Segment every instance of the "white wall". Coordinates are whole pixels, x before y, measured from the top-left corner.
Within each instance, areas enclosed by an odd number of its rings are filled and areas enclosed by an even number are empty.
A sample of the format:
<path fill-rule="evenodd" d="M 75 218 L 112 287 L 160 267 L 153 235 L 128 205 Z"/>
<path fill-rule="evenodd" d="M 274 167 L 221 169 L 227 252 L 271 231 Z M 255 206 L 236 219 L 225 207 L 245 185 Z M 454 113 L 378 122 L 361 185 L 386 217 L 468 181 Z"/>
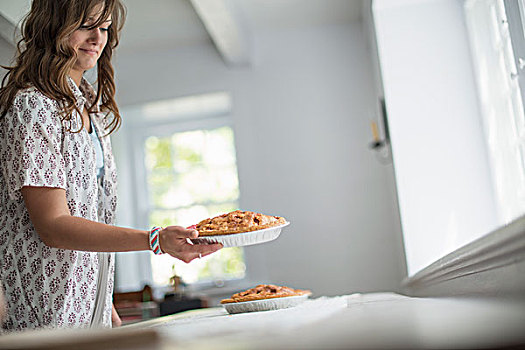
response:
<path fill-rule="evenodd" d="M 255 62 L 251 68 L 227 69 L 212 46 L 197 46 L 171 51 L 118 56 L 116 66 L 119 103 L 123 106 L 154 100 L 222 90 L 231 91 L 233 99 L 233 114 L 241 192 L 241 208 L 284 216 L 292 223 L 275 242 L 245 248 L 249 277 L 252 281 L 269 281 L 313 290 L 316 295 L 332 295 L 360 291 L 397 290 L 405 272 L 402 242 L 393 191 L 389 186 L 391 170 L 377 162 L 366 146 L 371 140 L 368 114 L 376 108 L 372 68 L 360 24 L 337 25 L 254 33 Z"/>
<path fill-rule="evenodd" d="M 9 43 L 4 39 L 0 36 L 0 65 L 8 65 L 12 64 L 12 60 L 15 53 L 15 49 L 14 46 Z M 4 76 L 7 72 L 8 71 L 0 67 L 0 82 Z"/>
<path fill-rule="evenodd" d="M 485 143 L 480 116 L 462 5 L 463 1 L 451 0 L 427 0 L 423 1 L 391 0 L 376 0 L 373 5 L 384 91 L 388 113 L 400 209 L 409 271 L 410 275 L 458 248 L 491 231 L 498 226 Z"/>
<path fill-rule="evenodd" d="M 360 24 L 327 27 L 292 29 L 276 33 L 254 33 L 255 61 L 251 68 L 228 69 L 212 46 L 197 46 L 164 52 L 117 55 L 116 64 L 118 99 L 122 107 L 149 101 L 223 90 L 232 91 L 242 208 L 285 216 L 292 222 L 277 241 L 247 248 L 248 277 L 254 281 L 268 281 L 312 289 L 316 295 L 332 295 L 358 291 L 397 290 L 406 270 L 394 191 L 389 185 L 392 181 L 392 168 L 378 163 L 366 146 L 371 138 L 368 124 L 370 115 L 376 108 L 371 62 Z M 8 64 L 15 49 L 0 38 L 0 63 Z M 132 192 L 128 174 L 121 165 L 121 193 Z M 125 206 L 126 198 L 119 202 Z"/>

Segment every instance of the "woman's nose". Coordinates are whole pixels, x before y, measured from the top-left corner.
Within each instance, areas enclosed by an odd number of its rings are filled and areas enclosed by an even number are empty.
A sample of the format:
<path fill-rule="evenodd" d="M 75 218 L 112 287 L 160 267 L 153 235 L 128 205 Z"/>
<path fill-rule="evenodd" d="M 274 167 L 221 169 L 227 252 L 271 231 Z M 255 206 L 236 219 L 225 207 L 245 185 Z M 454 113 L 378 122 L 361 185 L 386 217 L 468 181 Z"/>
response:
<path fill-rule="evenodd" d="M 92 28 L 94 29 L 90 30 L 89 41 L 92 43 L 100 43 L 103 39 L 103 34 L 99 28 Z"/>

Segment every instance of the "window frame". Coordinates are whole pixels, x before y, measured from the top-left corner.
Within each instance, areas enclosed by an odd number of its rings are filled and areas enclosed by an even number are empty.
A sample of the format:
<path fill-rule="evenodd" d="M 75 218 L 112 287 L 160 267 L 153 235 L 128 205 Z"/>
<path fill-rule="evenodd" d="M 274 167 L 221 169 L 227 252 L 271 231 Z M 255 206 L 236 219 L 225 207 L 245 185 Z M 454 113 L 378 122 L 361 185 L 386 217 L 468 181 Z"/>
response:
<path fill-rule="evenodd" d="M 135 203 L 136 223 L 140 227 L 148 227 L 149 223 L 149 197 L 147 187 L 147 171 L 144 165 L 144 159 L 145 155 L 143 146 L 147 138 L 152 136 L 163 137 L 171 136 L 175 133 L 196 130 L 209 130 L 223 126 L 227 126 L 233 129 L 233 124 L 228 114 L 215 115 L 169 122 L 136 123 L 132 126 L 130 133 L 133 140 L 132 160 L 134 165 L 134 172 L 135 176 L 134 187 L 137 190 Z"/>
<path fill-rule="evenodd" d="M 507 224 L 455 250 L 422 269 L 415 274 L 404 279 L 402 286 L 405 293 L 410 296 L 420 297 L 465 296 L 501 297 L 505 296 L 509 297 L 520 296 L 525 292 L 525 275 L 518 273 L 525 270 L 525 215 L 521 215 Z M 503 0 L 513 48 L 514 60 L 517 71 L 517 75 L 524 111 L 525 109 L 525 5 L 523 0 Z"/>
<path fill-rule="evenodd" d="M 211 130 L 223 127 L 230 127 L 235 132 L 233 122 L 229 113 L 221 113 L 217 114 L 211 114 L 183 119 L 177 119 L 172 121 L 150 122 L 141 122 L 133 124 L 130 131 L 133 141 L 132 154 L 134 166 L 135 179 L 134 188 L 137 190 L 135 204 L 135 212 L 137 215 L 136 222 L 141 227 L 148 227 L 149 223 L 150 206 L 147 179 L 147 170 L 144 164 L 145 155 L 144 148 L 145 141 L 151 136 L 160 137 L 169 137 L 176 133 L 199 130 Z M 187 290 L 201 290 L 216 287 L 222 288 L 226 285 L 235 285 L 242 283 L 246 280 L 246 274 L 241 278 L 232 278 L 216 280 L 207 280 L 194 282 L 188 284 Z M 150 267 L 150 278 L 155 289 L 162 290 L 167 289 L 168 286 L 154 284 L 153 271 Z M 237 201 L 240 201 L 240 192 Z"/>
<path fill-rule="evenodd" d="M 492 297 L 523 296 L 525 292 L 525 274 L 519 272 L 525 270 L 525 214 L 502 227 L 496 228 L 469 243 L 464 244 L 447 254 L 442 254 L 439 258 L 417 270 L 415 274 L 407 277 L 402 281 L 401 289 L 406 295 L 419 297 L 438 296 L 444 297 L 455 296 L 475 296 Z M 385 23 L 385 18 L 399 20 L 401 11 L 405 14 L 414 7 L 419 6 L 435 5 L 444 7 L 449 6 L 461 6 L 464 1 L 457 3 L 453 1 L 443 0 L 428 2 L 414 2 L 383 0 L 374 0 L 371 5 L 373 28 L 376 33 L 374 44 L 377 48 L 378 64 L 377 68 L 380 73 L 379 95 L 385 96 L 387 102 L 398 105 L 405 100 L 394 100 L 389 94 L 388 85 L 391 84 L 392 75 L 385 75 L 382 59 L 385 53 L 385 26 L 393 23 Z M 523 0 L 505 0 L 520 5 L 520 22 L 524 17 L 524 7 Z M 405 21 L 403 29 L 409 29 L 412 22 Z M 403 226 L 404 241 L 406 241 L 407 235 Z M 396 179 L 396 190 L 400 189 Z M 525 90 L 520 86 L 522 95 Z M 386 48 L 394 50 L 391 45 Z M 397 168 L 395 176 L 398 177 Z M 391 36 L 391 31 L 386 33 Z M 520 28 L 523 29 L 523 21 Z M 386 67 L 393 70 L 391 66 Z"/>
<path fill-rule="evenodd" d="M 126 177 L 122 180 L 118 190 L 126 203 L 123 208 L 120 204 L 120 214 L 117 218 L 121 218 L 120 225 L 148 229 L 149 221 L 148 209 L 149 199 L 146 187 L 147 175 L 147 170 L 144 165 L 144 141 L 151 136 L 170 136 L 174 133 L 195 130 L 208 130 L 226 126 L 233 130 L 235 143 L 236 136 L 233 117 L 232 100 L 231 92 L 224 90 L 181 96 L 176 96 L 169 99 L 156 102 L 127 106 L 120 111 L 126 116 L 126 121 L 116 136 L 112 136 L 114 150 L 118 156 L 117 162 L 121 165 L 117 169 L 125 169 Z M 126 271 L 120 281 L 117 275 L 116 290 L 123 292 L 139 289 L 146 285 L 151 285 L 156 298 L 162 298 L 165 292 L 170 291 L 170 285 L 162 286 L 154 284 L 151 261 L 152 253 L 148 251 L 117 253 L 116 274 L 122 270 L 120 266 L 128 266 L 132 264 L 137 267 L 131 274 Z M 241 287 L 248 286 L 248 273 L 246 272 L 244 278 L 199 281 L 186 286 L 185 290 L 188 295 L 199 294 L 213 295 L 221 291 L 228 290 L 235 291 Z M 199 107 L 195 111 L 177 107 L 179 101 L 186 107 L 188 100 L 199 99 Z M 160 108 L 158 116 L 154 111 Z M 242 200 L 240 191 L 238 201 Z"/>
<path fill-rule="evenodd" d="M 517 77 L 520 88 L 522 100 L 525 103 L 525 35 L 524 28 L 525 6 L 522 0 L 503 0 L 506 12 L 510 35 L 513 46 L 514 59 L 517 70 Z M 520 65 L 520 59 L 522 63 Z"/>

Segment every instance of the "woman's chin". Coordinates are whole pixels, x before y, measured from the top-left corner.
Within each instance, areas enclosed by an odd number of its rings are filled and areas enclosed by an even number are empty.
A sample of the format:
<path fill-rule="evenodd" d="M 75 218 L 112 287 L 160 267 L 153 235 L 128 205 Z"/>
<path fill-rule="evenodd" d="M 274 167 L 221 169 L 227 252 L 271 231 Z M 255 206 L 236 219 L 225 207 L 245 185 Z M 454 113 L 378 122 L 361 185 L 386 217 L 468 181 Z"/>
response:
<path fill-rule="evenodd" d="M 81 72 L 82 73 L 95 67 L 96 66 L 96 62 L 93 64 L 86 64 L 88 63 L 78 64 L 79 63 L 75 64 L 75 65 L 73 69 L 75 71 Z"/>

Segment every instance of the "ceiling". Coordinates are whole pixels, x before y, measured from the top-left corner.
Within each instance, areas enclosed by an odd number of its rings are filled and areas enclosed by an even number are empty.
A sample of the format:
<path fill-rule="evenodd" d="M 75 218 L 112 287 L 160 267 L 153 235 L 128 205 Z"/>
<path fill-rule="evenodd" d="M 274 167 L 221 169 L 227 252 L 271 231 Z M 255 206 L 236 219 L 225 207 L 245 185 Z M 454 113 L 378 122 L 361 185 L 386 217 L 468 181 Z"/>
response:
<path fill-rule="evenodd" d="M 163 50 L 188 45 L 211 43 L 211 39 L 200 18 L 196 12 L 190 0 L 123 0 L 127 10 L 127 18 L 123 33 L 119 51 Z M 362 9 L 363 0 L 229 0 L 228 3 L 238 22 L 242 22 L 245 28 L 251 32 L 289 28 L 294 28 L 313 25 L 336 24 L 360 21 Z"/>
<path fill-rule="evenodd" d="M 121 39 L 119 46 L 119 51 L 131 51 L 149 49 L 169 49 L 183 45 L 197 44 L 207 42 L 211 42 L 210 37 L 192 6 L 189 0 L 154 0 L 150 1 L 138 0 L 123 0 L 127 10 L 127 16 Z"/>
<path fill-rule="evenodd" d="M 213 43 L 226 61 L 232 64 L 244 64 L 250 59 L 246 43 L 250 43 L 254 36 L 261 32 L 320 25 L 349 23 L 361 21 L 363 4 L 371 0 L 153 0 L 149 1 L 139 0 L 122 0 L 127 9 L 127 17 L 118 51 L 130 53 L 149 51 L 162 51 L 188 45 L 209 44 Z M 0 36 L 13 44 L 13 34 L 17 25 L 30 6 L 31 0 L 0 0 Z"/>

